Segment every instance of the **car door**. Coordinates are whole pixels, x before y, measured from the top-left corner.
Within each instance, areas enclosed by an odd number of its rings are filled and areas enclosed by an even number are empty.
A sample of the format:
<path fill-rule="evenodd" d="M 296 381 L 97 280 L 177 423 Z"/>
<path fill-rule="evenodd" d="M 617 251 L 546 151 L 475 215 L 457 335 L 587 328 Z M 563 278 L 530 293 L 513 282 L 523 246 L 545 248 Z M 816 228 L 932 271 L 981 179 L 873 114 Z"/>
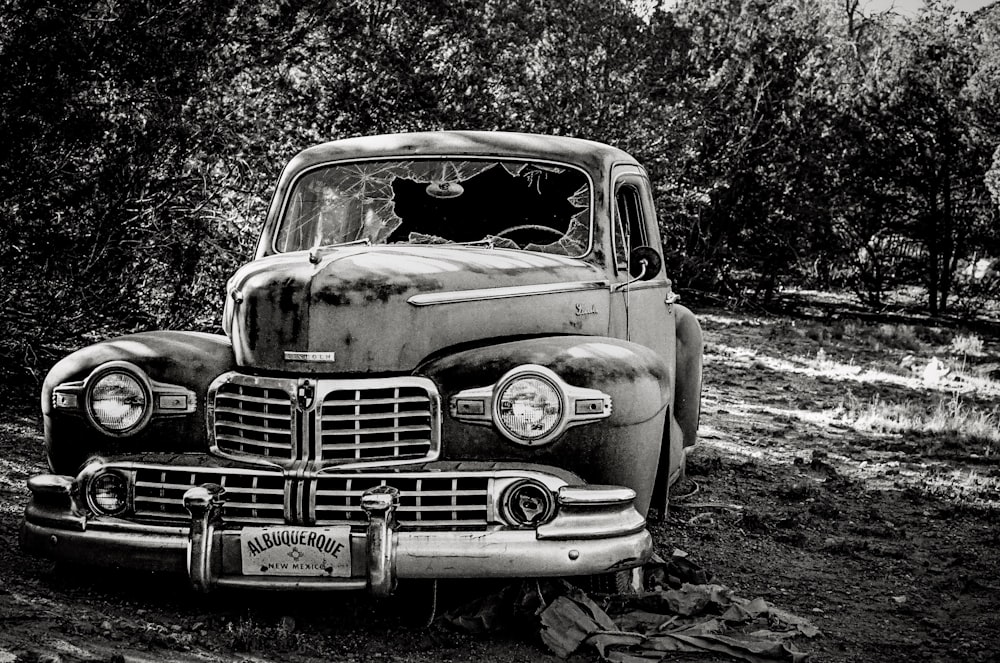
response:
<path fill-rule="evenodd" d="M 674 296 L 663 266 L 652 279 L 636 281 L 629 274 L 631 250 L 639 246 L 650 246 L 662 255 L 663 250 L 656 221 L 649 181 L 642 169 L 633 165 L 621 165 L 613 169 L 613 202 L 612 209 L 614 246 L 611 335 L 644 345 L 656 351 L 672 367 L 674 363 L 674 331 L 673 308 Z"/>

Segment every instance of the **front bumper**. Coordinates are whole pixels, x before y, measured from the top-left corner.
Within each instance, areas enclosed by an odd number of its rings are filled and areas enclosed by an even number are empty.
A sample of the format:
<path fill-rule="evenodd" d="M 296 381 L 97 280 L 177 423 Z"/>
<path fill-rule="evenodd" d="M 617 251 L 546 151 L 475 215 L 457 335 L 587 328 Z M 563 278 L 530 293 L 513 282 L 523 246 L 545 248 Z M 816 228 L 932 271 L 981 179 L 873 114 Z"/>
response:
<path fill-rule="evenodd" d="M 398 498 L 393 489 L 368 491 L 361 501 L 368 520 L 365 530 L 350 532 L 351 567 L 349 577 L 309 576 L 245 575 L 242 567 L 240 527 L 228 525 L 221 518 L 224 490 L 213 484 L 192 487 L 184 496 L 184 505 L 192 517 L 189 526 L 144 525 L 117 519 L 90 517 L 74 497 L 72 477 L 41 475 L 28 481 L 33 497 L 27 508 L 21 536 L 22 547 L 29 552 L 54 559 L 145 570 L 180 572 L 187 574 L 193 586 L 200 591 L 230 587 L 282 590 L 337 590 L 366 589 L 377 595 L 391 594 L 398 579 L 497 578 L 590 575 L 637 567 L 649 559 L 653 543 L 632 503 L 633 491 L 617 487 L 565 486 L 559 493 L 559 513 L 553 521 L 534 529 L 491 528 L 484 531 L 421 531 L 398 527 L 394 516 Z"/>

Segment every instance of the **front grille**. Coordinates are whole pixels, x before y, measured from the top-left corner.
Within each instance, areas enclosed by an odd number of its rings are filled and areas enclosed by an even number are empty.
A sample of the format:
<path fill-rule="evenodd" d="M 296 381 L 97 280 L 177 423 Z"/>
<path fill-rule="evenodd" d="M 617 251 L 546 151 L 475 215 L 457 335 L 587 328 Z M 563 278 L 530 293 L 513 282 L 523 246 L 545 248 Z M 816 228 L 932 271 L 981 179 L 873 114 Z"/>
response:
<path fill-rule="evenodd" d="M 290 467 L 293 463 L 315 461 L 324 466 L 367 465 L 422 462 L 436 458 L 440 447 L 440 398 L 433 382 L 428 379 L 408 376 L 362 380 L 302 379 L 251 376 L 230 372 L 218 378 L 209 393 L 209 415 L 215 450 L 223 456 Z"/>
<path fill-rule="evenodd" d="M 294 458 L 292 428 L 292 404 L 290 394 L 282 388 L 272 388 L 235 382 L 226 382 L 221 385 L 215 394 L 214 425 L 216 443 L 219 449 L 228 452 L 256 456 L 269 459 L 289 459 Z"/>
<path fill-rule="evenodd" d="M 360 475 L 321 476 L 317 478 L 315 516 L 318 524 L 366 523 L 366 515 L 360 507 L 361 496 L 367 489 L 382 485 L 389 485 L 400 490 L 400 505 L 395 514 L 401 526 L 424 528 L 466 528 L 485 527 L 490 518 L 490 478 L 486 476 L 452 476 L 412 475 Z"/>
<path fill-rule="evenodd" d="M 423 459 L 430 452 L 433 427 L 431 400 L 426 389 L 416 386 L 363 389 L 340 389 L 329 392 L 324 399 L 320 413 L 320 451 L 322 460 L 341 461 L 367 461 L 385 459 Z"/>
<path fill-rule="evenodd" d="M 266 473 L 255 471 L 200 469 L 195 471 L 176 469 L 140 468 L 135 473 L 133 504 L 134 515 L 139 519 L 187 521 L 191 518 L 183 505 L 183 494 L 192 487 L 207 483 L 216 483 L 226 488 L 223 520 L 236 524 L 284 524 L 285 480 L 280 472 Z"/>

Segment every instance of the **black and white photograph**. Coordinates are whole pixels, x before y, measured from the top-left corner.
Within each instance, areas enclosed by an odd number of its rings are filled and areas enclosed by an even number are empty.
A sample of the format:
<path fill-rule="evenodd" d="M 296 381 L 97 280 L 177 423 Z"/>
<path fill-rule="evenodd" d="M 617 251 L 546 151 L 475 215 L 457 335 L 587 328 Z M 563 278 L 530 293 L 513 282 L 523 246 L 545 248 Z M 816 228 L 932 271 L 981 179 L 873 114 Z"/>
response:
<path fill-rule="evenodd" d="M 0 663 L 655 663 L 1000 662 L 1000 1 L 987 0 L 0 0 Z"/>

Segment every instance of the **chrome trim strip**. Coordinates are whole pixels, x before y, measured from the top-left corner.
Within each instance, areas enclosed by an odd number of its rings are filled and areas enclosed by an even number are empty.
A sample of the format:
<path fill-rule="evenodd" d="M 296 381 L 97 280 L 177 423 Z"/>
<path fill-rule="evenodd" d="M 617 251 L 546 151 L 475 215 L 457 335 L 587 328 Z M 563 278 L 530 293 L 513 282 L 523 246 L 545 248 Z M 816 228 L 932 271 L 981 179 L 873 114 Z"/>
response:
<path fill-rule="evenodd" d="M 306 507 L 305 522 L 311 526 L 316 524 L 317 520 L 317 505 L 318 483 L 315 474 L 312 470 L 306 470 L 307 477 L 305 481 L 306 499 Z"/>
<path fill-rule="evenodd" d="M 96 517 L 88 520 L 87 525 L 87 531 L 116 533 L 121 532 L 170 536 L 182 536 L 187 537 L 189 528 L 187 525 L 182 526 L 168 525 L 159 525 L 140 523 L 119 519 L 109 519 L 101 520 Z"/>
<path fill-rule="evenodd" d="M 669 281 L 663 280 L 653 280 L 649 281 L 642 281 L 630 284 L 626 287 L 622 288 L 623 292 L 651 289 L 662 289 L 667 288 L 671 285 Z"/>
<path fill-rule="evenodd" d="M 412 295 L 407 301 L 410 305 L 423 306 L 519 297 L 605 289 L 610 286 L 607 280 L 600 281 L 586 281 L 489 288 Z"/>
<path fill-rule="evenodd" d="M 558 501 L 559 505 L 608 505 L 626 503 L 631 503 L 636 497 L 635 491 L 626 487 L 617 487 L 586 485 L 579 486 L 565 486 L 559 490 Z"/>

